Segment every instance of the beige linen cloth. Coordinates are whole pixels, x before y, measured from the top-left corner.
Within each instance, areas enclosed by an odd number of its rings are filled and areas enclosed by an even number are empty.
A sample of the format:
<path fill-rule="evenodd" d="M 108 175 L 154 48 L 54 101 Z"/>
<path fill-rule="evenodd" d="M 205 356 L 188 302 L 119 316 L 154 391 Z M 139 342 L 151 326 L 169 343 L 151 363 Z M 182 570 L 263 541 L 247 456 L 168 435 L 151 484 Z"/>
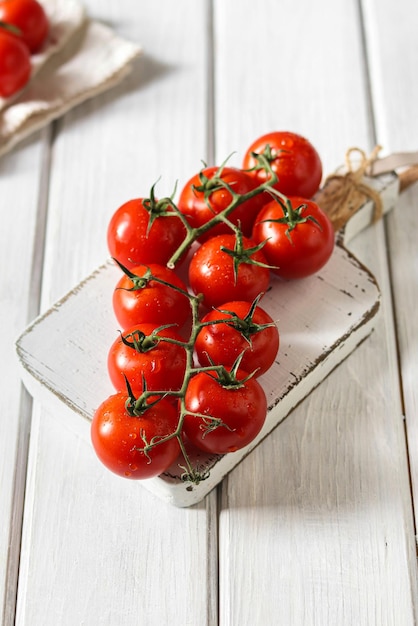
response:
<path fill-rule="evenodd" d="M 32 57 L 32 75 L 29 83 L 22 92 L 9 99 L 0 99 L 0 156 L 10 150 L 21 140 L 63 114 L 76 105 L 110 88 L 120 82 L 129 72 L 133 61 L 141 52 L 141 47 L 137 44 L 124 40 L 113 32 L 109 27 L 88 18 L 82 5 L 76 0 L 41 0 L 50 21 L 50 30 L 48 39 L 42 51 Z"/>

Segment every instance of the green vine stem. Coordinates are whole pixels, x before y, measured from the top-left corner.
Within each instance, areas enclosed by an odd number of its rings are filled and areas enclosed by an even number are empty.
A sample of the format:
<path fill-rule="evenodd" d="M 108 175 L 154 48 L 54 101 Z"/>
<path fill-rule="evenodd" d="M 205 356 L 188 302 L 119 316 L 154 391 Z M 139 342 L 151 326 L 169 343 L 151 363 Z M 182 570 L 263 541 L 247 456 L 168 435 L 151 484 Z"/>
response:
<path fill-rule="evenodd" d="M 194 364 L 194 348 L 198 334 L 209 323 L 200 321 L 199 313 L 201 298 L 163 280 L 149 272 L 146 285 L 143 281 L 140 288 L 144 288 L 149 281 L 154 281 L 167 286 L 187 296 L 189 300 L 191 309 L 191 328 L 188 338 L 183 341 L 158 335 L 158 331 L 170 325 L 159 326 L 149 335 L 130 333 L 126 336 L 122 336 L 122 340 L 133 349 L 150 350 L 159 342 L 166 342 L 182 346 L 186 353 L 186 368 L 181 388 L 177 391 L 169 390 L 148 390 L 144 379 L 142 394 L 135 398 L 129 383 L 125 376 L 127 392 L 126 410 L 130 416 L 134 418 L 140 416 L 151 406 L 163 398 L 168 396 L 179 399 L 179 417 L 176 430 L 163 437 L 154 438 L 149 441 L 143 440 L 143 446 L 137 449 L 145 454 L 149 458 L 149 453 L 152 448 L 176 437 L 186 465 L 182 476 L 182 480 L 196 485 L 209 476 L 207 472 L 202 472 L 193 466 L 189 456 L 185 448 L 182 436 L 183 424 L 186 415 L 193 415 L 205 419 L 206 433 L 220 427 L 229 428 L 226 424 L 217 418 L 209 415 L 204 415 L 188 411 L 185 405 L 185 394 L 191 378 L 196 374 L 202 372 L 207 372 L 218 380 L 220 385 L 226 388 L 239 388 L 257 372 L 253 372 L 243 379 L 238 379 L 237 374 L 244 352 L 240 354 L 231 368 L 226 369 L 224 365 L 214 365 L 202 366 Z M 233 328 L 251 330 L 252 334 L 263 329 L 265 325 L 259 326 L 252 324 L 252 315 L 259 300 L 258 296 L 252 304 L 249 312 L 244 319 L 235 314 L 230 320 L 223 318 L 213 320 L 209 324 L 231 323 Z M 141 279 L 125 268 L 127 274 L 133 282 L 139 283 L 136 278 Z M 251 346 L 250 334 L 246 332 L 246 338 Z"/>
<path fill-rule="evenodd" d="M 205 193 L 205 201 L 210 207 L 210 194 L 222 188 L 228 191 L 232 198 L 230 203 L 227 207 L 204 224 L 197 228 L 191 227 L 187 220 L 172 200 L 170 205 L 172 210 L 178 215 L 186 229 L 186 235 L 183 241 L 166 264 L 168 268 L 173 269 L 186 252 L 195 241 L 214 226 L 221 222 L 227 223 L 231 230 L 237 233 L 241 230 L 227 218 L 237 207 L 254 197 L 264 192 L 269 193 L 279 198 L 284 202 L 288 201 L 287 197 L 282 194 L 273 187 L 278 181 L 277 174 L 273 171 L 269 162 L 264 155 L 260 154 L 257 159 L 261 167 L 267 172 L 268 178 L 265 182 L 245 194 L 239 194 L 234 191 L 229 184 L 224 181 L 220 178 L 224 164 L 219 169 L 215 176 L 211 181 L 214 181 L 210 193 Z"/>

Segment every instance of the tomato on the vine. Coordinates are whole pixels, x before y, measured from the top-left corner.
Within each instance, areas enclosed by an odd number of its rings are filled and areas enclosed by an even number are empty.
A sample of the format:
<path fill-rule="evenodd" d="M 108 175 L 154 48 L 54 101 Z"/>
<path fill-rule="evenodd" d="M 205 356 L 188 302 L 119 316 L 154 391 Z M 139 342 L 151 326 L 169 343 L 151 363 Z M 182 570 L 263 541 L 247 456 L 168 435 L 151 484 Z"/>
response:
<path fill-rule="evenodd" d="M 116 390 L 122 391 L 126 389 L 126 379 L 128 380 L 134 395 L 140 395 L 145 383 L 147 391 L 178 391 L 183 383 L 186 366 L 186 352 L 184 346 L 184 341 L 179 333 L 172 328 L 158 327 L 154 324 L 137 324 L 124 332 L 114 341 L 109 350 L 107 364 L 110 379 Z"/>
<path fill-rule="evenodd" d="M 200 364 L 206 366 L 210 364 L 232 366 L 238 357 L 243 353 L 240 367 L 258 377 L 265 373 L 272 365 L 277 355 L 279 347 L 279 330 L 271 317 L 264 309 L 257 305 L 257 299 L 253 303 L 244 301 L 236 301 L 228 302 L 209 312 L 201 320 L 203 326 L 198 335 L 195 344 L 196 353 Z M 225 322 L 218 323 L 220 319 Z"/>
<path fill-rule="evenodd" d="M 243 161 L 243 170 L 250 170 L 249 174 L 260 184 L 268 180 L 269 176 L 264 169 L 258 169 L 259 163 L 253 154 L 263 154 L 269 163 L 272 170 L 278 177 L 278 182 L 273 186 L 286 196 L 301 196 L 309 199 L 318 191 L 322 176 L 322 163 L 317 151 L 310 141 L 298 134 L 286 131 L 276 131 L 263 135 L 253 142 L 245 153 Z"/>
<path fill-rule="evenodd" d="M 302 278 L 315 273 L 323 267 L 331 256 L 334 247 L 335 235 L 332 223 L 324 211 L 313 201 L 298 197 L 293 197 L 284 202 L 274 200 L 265 205 L 257 218 L 253 231 L 253 237 L 256 242 L 265 242 L 263 251 L 270 264 L 276 267 L 272 271 L 284 279 L 293 279 Z"/>
<path fill-rule="evenodd" d="M 30 51 L 24 41 L 7 27 L 0 24 L 0 97 L 5 98 L 11 97 L 22 89 L 28 83 L 31 73 Z"/>
<path fill-rule="evenodd" d="M 174 271 L 164 266 L 156 264 L 135 266 L 122 275 L 114 289 L 112 302 L 115 315 L 122 328 L 126 329 L 136 324 L 145 323 L 152 323 L 157 325 L 170 324 L 176 324 L 179 328 L 183 326 L 190 314 L 190 303 L 187 293 L 187 287 Z M 159 280 L 169 284 L 162 284 Z"/>
<path fill-rule="evenodd" d="M 270 272 L 267 259 L 260 247 L 251 239 L 230 234 L 224 234 L 212 238 L 203 243 L 196 251 L 191 259 L 189 266 L 189 280 L 191 287 L 195 294 L 202 294 L 204 304 L 208 307 L 215 307 L 231 300 L 242 300 L 253 301 L 260 293 L 264 293 L 268 289 L 270 282 Z"/>
<path fill-rule="evenodd" d="M 143 198 L 133 199 L 121 205 L 112 216 L 108 226 L 107 235 L 107 244 L 111 255 L 128 268 L 132 268 L 136 265 L 154 263 L 165 265 L 183 241 L 186 234 L 186 230 L 181 220 L 172 210 L 168 198 L 158 201 L 152 196 L 147 199 Z"/>
<path fill-rule="evenodd" d="M 184 433 L 194 446 L 209 453 L 222 454 L 238 450 L 249 444 L 259 433 L 265 421 L 267 410 L 267 402 L 265 393 L 257 380 L 249 377 L 245 372 L 238 370 L 236 374 L 236 384 L 224 383 L 221 375 L 214 371 L 200 372 L 191 378 L 185 396 L 185 407 L 188 412 L 185 416 L 183 424 Z"/>
<path fill-rule="evenodd" d="M 19 29 L 21 38 L 27 45 L 31 53 L 39 52 L 47 38 L 49 30 L 49 21 L 43 6 L 36 0 L 0 0 L 0 21 L 11 24 Z"/>
<path fill-rule="evenodd" d="M 239 169 L 225 166 L 223 167 L 208 167 L 192 177 L 183 188 L 179 196 L 178 207 L 193 228 L 198 228 L 210 221 L 213 217 L 225 210 L 231 203 L 233 198 L 230 192 L 224 185 L 228 185 L 233 192 L 240 195 L 244 195 L 258 187 L 258 183 L 246 173 Z M 262 205 L 261 194 L 256 194 L 232 210 L 227 218 L 235 225 L 239 224 L 243 234 L 249 236 L 256 216 Z M 199 237 L 199 241 L 204 241 L 211 237 L 221 234 L 231 232 L 231 228 L 223 222 L 219 222 Z"/>
<path fill-rule="evenodd" d="M 105 400 L 97 409 L 94 414 L 91 426 L 91 440 L 96 453 L 101 462 L 110 470 L 116 474 L 129 479 L 145 479 L 155 477 L 166 471 L 179 455 L 180 449 L 177 438 L 172 438 L 144 451 L 145 445 L 151 443 L 154 438 L 160 438 L 168 436 L 176 431 L 178 424 L 178 409 L 164 398 L 142 409 L 140 415 L 132 415 L 126 406 L 130 401 L 129 395 L 125 392 L 118 392 Z"/>

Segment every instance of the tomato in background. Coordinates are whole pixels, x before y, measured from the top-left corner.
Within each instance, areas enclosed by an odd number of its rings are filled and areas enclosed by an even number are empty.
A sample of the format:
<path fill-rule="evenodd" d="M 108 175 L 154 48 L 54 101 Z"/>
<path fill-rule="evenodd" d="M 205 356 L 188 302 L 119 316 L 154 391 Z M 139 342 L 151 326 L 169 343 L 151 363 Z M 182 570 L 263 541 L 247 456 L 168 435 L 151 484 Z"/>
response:
<path fill-rule="evenodd" d="M 233 301 L 224 304 L 206 314 L 202 319 L 202 323 L 206 323 L 224 319 L 225 323 L 213 323 L 203 326 L 196 339 L 195 348 L 199 363 L 204 366 L 213 364 L 218 365 L 232 366 L 241 353 L 245 352 L 239 366 L 250 374 L 256 371 L 255 377 L 262 376 L 273 364 L 279 348 L 279 331 L 271 316 L 263 309 L 254 303 L 243 301 Z"/>
<path fill-rule="evenodd" d="M 232 200 L 232 194 L 222 186 L 222 182 L 226 183 L 236 193 L 242 195 L 253 190 L 259 185 L 251 176 L 239 169 L 226 166 L 222 168 L 214 167 L 208 167 L 192 177 L 183 188 L 179 196 L 178 207 L 193 228 L 197 228 L 205 224 L 228 207 Z M 256 216 L 262 205 L 261 194 L 258 194 L 238 206 L 229 214 L 228 219 L 235 225 L 239 224 L 243 234 L 249 236 Z M 231 229 L 227 224 L 219 223 L 199 237 L 199 241 L 205 241 L 210 237 L 225 233 L 231 233 Z"/>
<path fill-rule="evenodd" d="M 318 191 L 322 177 L 322 164 L 318 152 L 310 142 L 302 136 L 292 132 L 284 131 L 276 131 L 263 135 L 252 143 L 245 153 L 243 161 L 243 170 L 250 170 L 258 165 L 253 153 L 263 154 L 270 163 L 272 170 L 278 175 L 278 182 L 273 186 L 286 196 L 301 196 L 309 199 Z M 268 177 L 264 169 L 255 169 L 249 174 L 260 184 L 266 181 Z"/>
<path fill-rule="evenodd" d="M 186 410 L 199 415 L 186 414 L 183 423 L 183 430 L 189 441 L 198 448 L 213 454 L 222 454 L 233 452 L 246 446 L 256 437 L 264 424 L 267 412 L 267 403 L 266 396 L 260 384 L 253 378 L 243 381 L 248 376 L 245 372 L 237 370 L 237 378 L 242 384 L 227 388 L 218 380 L 216 372 L 198 372 L 190 381 L 185 396 L 185 404 Z M 212 418 L 219 421 L 219 425 L 214 428 L 215 422 Z"/>
<path fill-rule="evenodd" d="M 187 292 L 187 287 L 174 271 L 164 266 L 155 264 L 139 265 L 128 271 L 137 278 L 133 278 L 124 273 L 117 283 L 113 293 L 112 303 L 115 315 L 124 330 L 139 323 L 151 323 L 156 325 L 175 324 L 180 328 L 184 325 L 191 312 L 189 299 L 185 292 Z M 178 291 L 170 286 L 152 279 L 146 279 L 147 275 L 164 281 L 183 291 Z"/>
<path fill-rule="evenodd" d="M 298 197 L 288 198 L 290 208 L 275 200 L 264 206 L 257 218 L 253 231 L 253 237 L 256 242 L 266 242 L 263 251 L 269 263 L 276 268 L 271 271 L 284 279 L 294 279 L 303 278 L 315 273 L 323 267 L 330 258 L 334 248 L 335 234 L 331 221 L 315 202 Z"/>
<path fill-rule="evenodd" d="M 110 379 L 116 390 L 122 391 L 126 389 L 126 377 L 135 396 L 140 395 L 143 389 L 144 380 L 148 391 L 178 391 L 183 383 L 186 365 L 186 352 L 183 346 L 163 340 L 167 338 L 179 342 L 183 341 L 182 337 L 172 328 L 159 328 L 154 324 L 139 324 L 130 328 L 114 341 L 109 350 L 107 365 Z"/>
<path fill-rule="evenodd" d="M 91 426 L 91 440 L 96 453 L 100 461 L 110 470 L 117 475 L 131 479 L 145 479 L 157 476 L 164 472 L 176 459 L 180 453 L 180 449 L 177 438 L 173 438 L 152 448 L 147 455 L 140 449 L 144 447 L 144 437 L 148 443 L 155 437 L 160 438 L 174 433 L 178 424 L 178 411 L 173 404 L 164 399 L 149 407 L 139 416 L 131 416 L 126 407 L 129 397 L 126 392 L 118 392 L 105 400 L 97 409 L 94 414 Z"/>
<path fill-rule="evenodd" d="M 6 27 L 0 25 L 0 97 L 7 98 L 12 96 L 17 93 L 28 83 L 31 73 L 31 68 L 30 53 L 27 46 L 21 38 L 13 33 Z"/>
<path fill-rule="evenodd" d="M 49 30 L 49 20 L 42 5 L 36 0 L 0 0 L 0 21 L 16 26 L 20 30 L 20 35 L 27 45 L 32 54 L 40 51 L 47 38 Z"/>
<path fill-rule="evenodd" d="M 189 282 L 194 294 L 203 294 L 203 303 L 208 307 L 216 307 L 229 300 L 242 300 L 253 301 L 260 293 L 264 293 L 268 289 L 270 282 L 270 271 L 267 265 L 268 261 L 261 250 L 257 250 L 257 245 L 250 239 L 243 237 L 239 239 L 233 234 L 224 234 L 212 238 L 203 243 L 196 251 L 191 259 L 189 266 Z"/>
<path fill-rule="evenodd" d="M 136 265 L 154 263 L 166 265 L 169 260 L 185 238 L 186 230 L 179 217 L 172 214 L 168 206 L 157 201 L 153 202 L 153 213 L 146 207 L 150 199 L 139 198 L 130 200 L 119 207 L 112 216 L 108 226 L 107 235 L 107 243 L 111 256 L 128 268 L 132 268 Z"/>

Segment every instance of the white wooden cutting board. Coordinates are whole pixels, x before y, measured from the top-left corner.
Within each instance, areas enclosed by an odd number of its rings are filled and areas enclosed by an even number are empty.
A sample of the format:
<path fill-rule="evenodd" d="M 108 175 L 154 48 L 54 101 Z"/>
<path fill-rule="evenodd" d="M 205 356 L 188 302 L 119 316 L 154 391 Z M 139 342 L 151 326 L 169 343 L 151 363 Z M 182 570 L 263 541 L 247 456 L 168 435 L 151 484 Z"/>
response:
<path fill-rule="evenodd" d="M 189 506 L 203 499 L 239 461 L 243 458 L 371 332 L 379 308 L 380 292 L 374 276 L 346 248 L 347 240 L 372 222 L 373 204 L 367 201 L 339 234 L 334 252 L 326 267 L 314 276 L 298 281 L 283 282 L 274 279 L 272 288 L 263 300 L 263 306 L 277 322 L 281 340 L 279 354 L 273 367 L 259 380 L 267 394 L 269 410 L 265 424 L 259 436 L 246 448 L 224 456 L 209 457 L 204 455 L 198 460 L 210 473 L 209 478 L 192 488 L 180 480 L 182 470 L 176 466 L 160 477 L 132 483 L 132 489 L 148 488 L 163 499 L 177 506 Z M 114 391 L 107 375 L 106 363 L 108 350 L 118 331 L 111 303 L 111 295 L 121 271 L 109 260 L 44 314 L 33 321 L 18 339 L 16 345 L 24 383 L 31 394 L 54 410 L 58 419 L 65 419 L 65 425 L 89 440 L 90 423 L 95 408 Z M 381 194 L 385 213 L 395 205 L 398 194 L 398 180 L 395 174 L 387 174 L 369 181 Z M 66 404 L 72 411 L 62 411 L 62 403 Z"/>

